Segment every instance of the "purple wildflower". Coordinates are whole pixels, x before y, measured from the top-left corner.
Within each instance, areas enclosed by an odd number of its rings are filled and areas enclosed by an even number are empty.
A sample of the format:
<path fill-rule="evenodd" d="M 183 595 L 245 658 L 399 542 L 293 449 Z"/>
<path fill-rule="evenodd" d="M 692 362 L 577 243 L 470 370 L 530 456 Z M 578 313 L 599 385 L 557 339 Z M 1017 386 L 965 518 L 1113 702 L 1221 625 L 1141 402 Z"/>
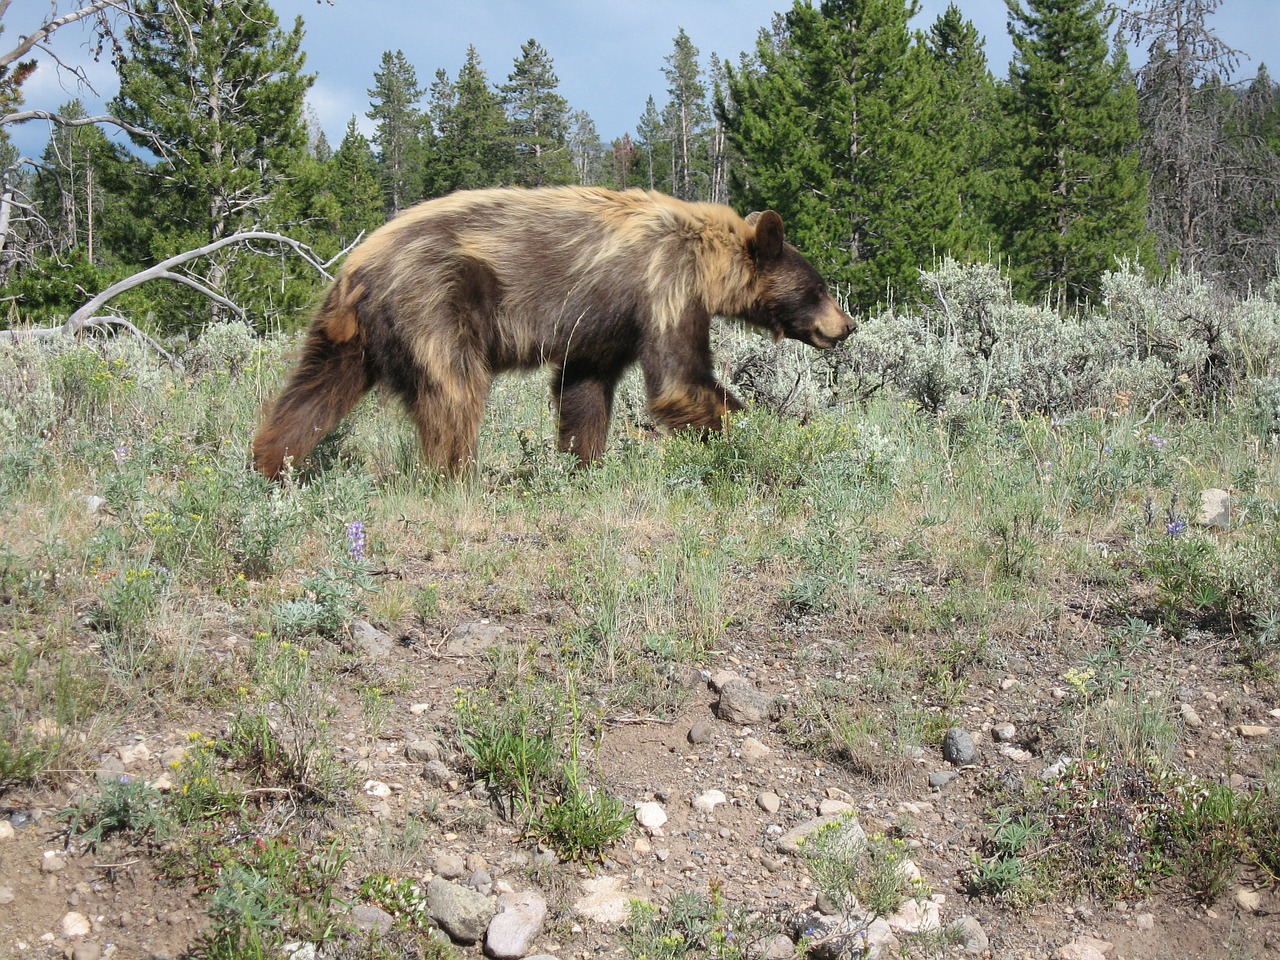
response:
<path fill-rule="evenodd" d="M 1166 524 L 1166 534 L 1170 537 L 1180 537 L 1185 531 L 1187 525 L 1184 519 L 1175 517 L 1169 520 Z"/>
<path fill-rule="evenodd" d="M 348 552 L 353 561 L 363 561 L 366 555 L 365 550 L 365 525 L 359 520 L 348 523 L 346 534 L 348 542 Z"/>
<path fill-rule="evenodd" d="M 1158 450 L 1163 450 L 1168 443 L 1168 440 L 1152 433 L 1147 440 Z"/>
<path fill-rule="evenodd" d="M 121 464 L 129 460 L 130 454 L 128 446 L 121 444 L 114 447 L 113 452 L 113 456 L 115 464 Z"/>

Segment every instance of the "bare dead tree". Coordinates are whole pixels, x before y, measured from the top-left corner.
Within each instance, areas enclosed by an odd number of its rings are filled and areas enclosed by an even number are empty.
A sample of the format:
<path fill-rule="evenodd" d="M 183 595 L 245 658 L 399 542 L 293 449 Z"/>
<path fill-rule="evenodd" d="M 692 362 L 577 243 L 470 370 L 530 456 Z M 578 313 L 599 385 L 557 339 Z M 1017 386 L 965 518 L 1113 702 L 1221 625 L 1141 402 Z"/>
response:
<path fill-rule="evenodd" d="M 1119 19 L 1119 38 L 1145 45 L 1149 61 L 1137 74 L 1143 131 L 1142 159 L 1149 176 L 1149 222 L 1165 260 L 1218 277 L 1238 290 L 1273 269 L 1280 229 L 1276 215 L 1278 170 L 1276 153 L 1257 135 L 1250 100 L 1227 82 L 1245 55 L 1223 42 L 1206 22 L 1223 0 L 1132 0 Z"/>

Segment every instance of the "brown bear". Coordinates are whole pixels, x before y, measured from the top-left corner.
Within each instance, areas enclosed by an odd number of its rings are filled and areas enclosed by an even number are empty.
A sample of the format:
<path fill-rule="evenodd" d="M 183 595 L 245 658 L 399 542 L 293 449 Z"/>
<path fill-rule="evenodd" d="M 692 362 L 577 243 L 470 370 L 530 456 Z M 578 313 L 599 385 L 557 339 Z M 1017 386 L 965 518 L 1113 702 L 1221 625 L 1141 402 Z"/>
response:
<path fill-rule="evenodd" d="M 709 332 L 712 315 L 737 317 L 778 337 L 791 337 L 820 348 L 833 347 L 851 332 L 854 323 L 835 301 L 818 273 L 784 238 L 783 220 L 773 211 L 742 218 L 726 206 L 684 202 L 653 192 L 566 187 L 465 191 L 420 204 L 378 229 L 351 253 L 312 322 L 295 369 L 257 433 L 253 446 L 255 467 L 268 478 L 278 478 L 288 460 L 301 461 L 374 385 L 383 384 L 401 397 L 417 425 L 424 458 L 442 471 L 455 472 L 475 458 L 478 430 L 492 377 L 499 372 L 552 365 L 552 394 L 559 421 L 559 447 L 590 463 L 604 450 L 615 386 L 626 368 L 639 361 L 652 413 L 666 427 L 716 429 L 742 404 L 713 376 Z"/>

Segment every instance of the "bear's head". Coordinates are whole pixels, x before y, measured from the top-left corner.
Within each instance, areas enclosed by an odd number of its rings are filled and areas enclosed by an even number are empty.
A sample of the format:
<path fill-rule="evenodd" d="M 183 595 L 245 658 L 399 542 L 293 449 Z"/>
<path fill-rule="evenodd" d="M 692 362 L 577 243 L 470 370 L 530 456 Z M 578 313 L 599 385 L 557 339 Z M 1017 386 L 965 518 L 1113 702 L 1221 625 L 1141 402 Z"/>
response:
<path fill-rule="evenodd" d="M 746 222 L 755 229 L 747 247 L 755 267 L 756 291 L 752 308 L 744 316 L 745 320 L 768 331 L 777 339 L 784 337 L 798 340 L 820 349 L 832 348 L 849 336 L 855 329 L 855 322 L 840 306 L 815 268 L 786 240 L 782 219 L 775 211 L 749 214 Z"/>

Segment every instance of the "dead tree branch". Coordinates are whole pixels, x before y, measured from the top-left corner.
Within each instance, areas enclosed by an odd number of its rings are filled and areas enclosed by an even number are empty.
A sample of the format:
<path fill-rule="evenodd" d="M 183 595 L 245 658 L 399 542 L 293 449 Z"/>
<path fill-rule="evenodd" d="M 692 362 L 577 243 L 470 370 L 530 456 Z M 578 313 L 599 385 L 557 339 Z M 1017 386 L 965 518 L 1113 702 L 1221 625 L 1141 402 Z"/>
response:
<path fill-rule="evenodd" d="M 245 312 L 229 300 L 194 279 L 174 272 L 173 268 L 199 258 L 209 256 L 230 245 L 240 243 L 268 242 L 280 244 L 291 249 L 328 281 L 333 277 L 306 244 L 282 234 L 263 231 L 250 231 L 232 235 L 195 249 L 178 254 L 118 282 L 108 287 L 72 314 L 66 323 L 58 327 L 0 330 L 0 338 L 12 341 L 49 338 L 62 335 L 77 336 L 96 327 L 120 326 L 139 336 L 146 337 L 135 326 L 117 317 L 100 317 L 99 313 L 109 302 L 124 293 L 153 280 L 164 279 L 185 284 L 243 316 Z M 164 353 L 150 338 L 146 338 L 159 352 Z"/>
<path fill-rule="evenodd" d="M 128 9 L 131 0 L 95 0 L 79 10 L 48 20 L 30 35 L 20 37 L 17 46 L 6 52 L 0 52 L 0 69 L 8 66 L 27 54 L 35 47 L 40 44 L 54 32 L 62 27 L 85 18 L 111 10 L 124 11 Z M 0 0 L 0 20 L 10 4 L 10 0 Z"/>

